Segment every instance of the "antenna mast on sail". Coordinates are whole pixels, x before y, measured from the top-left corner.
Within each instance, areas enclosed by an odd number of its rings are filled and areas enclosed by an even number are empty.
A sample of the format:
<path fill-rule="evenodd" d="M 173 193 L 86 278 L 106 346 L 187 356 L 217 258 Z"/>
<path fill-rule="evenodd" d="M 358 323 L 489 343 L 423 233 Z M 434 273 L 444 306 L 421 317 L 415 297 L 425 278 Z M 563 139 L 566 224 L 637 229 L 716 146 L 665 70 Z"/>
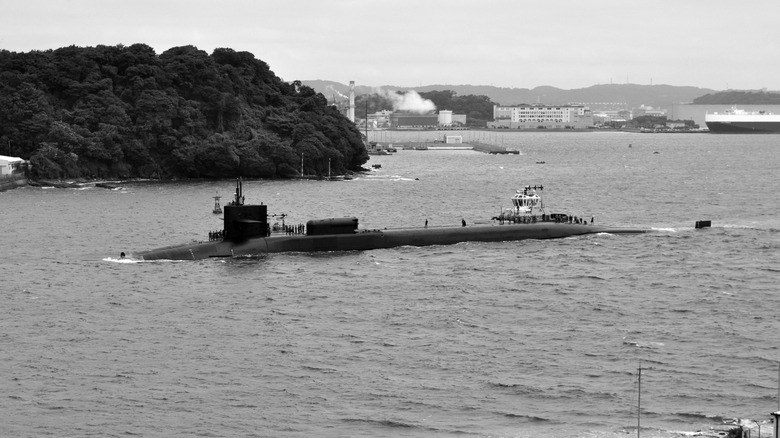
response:
<path fill-rule="evenodd" d="M 243 205 L 244 201 L 244 199 L 242 187 L 242 182 L 240 178 L 236 180 L 236 189 L 233 204 L 234 205 L 238 206 Z"/>

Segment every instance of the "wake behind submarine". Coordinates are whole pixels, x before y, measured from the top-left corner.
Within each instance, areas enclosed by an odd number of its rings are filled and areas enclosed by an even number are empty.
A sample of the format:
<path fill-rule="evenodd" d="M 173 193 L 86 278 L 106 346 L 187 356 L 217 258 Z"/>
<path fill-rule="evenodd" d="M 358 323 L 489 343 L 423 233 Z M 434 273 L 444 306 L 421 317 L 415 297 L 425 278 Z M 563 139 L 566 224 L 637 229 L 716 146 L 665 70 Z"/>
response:
<path fill-rule="evenodd" d="M 169 246 L 136 253 L 134 257 L 144 260 L 192 260 L 246 256 L 255 256 L 267 253 L 291 252 L 346 251 L 367 250 L 411 246 L 447 245 L 471 241 L 488 242 L 515 241 L 529 239 L 550 239 L 597 233 L 626 234 L 646 233 L 643 229 L 602 227 L 564 214 L 546 214 L 539 193 L 544 188 L 527 186 L 512 197 L 513 207 L 505 210 L 498 216 L 492 218 L 500 223 L 470 225 L 437 227 L 423 228 L 359 229 L 357 217 L 332 218 L 309 220 L 304 227 L 294 229 L 272 230 L 268 222 L 267 205 L 244 205 L 242 181 L 238 179 L 233 201 L 224 206 L 224 229 L 218 233 L 210 233 L 210 240 L 189 244 Z M 533 214 L 537 208 L 542 214 Z"/>

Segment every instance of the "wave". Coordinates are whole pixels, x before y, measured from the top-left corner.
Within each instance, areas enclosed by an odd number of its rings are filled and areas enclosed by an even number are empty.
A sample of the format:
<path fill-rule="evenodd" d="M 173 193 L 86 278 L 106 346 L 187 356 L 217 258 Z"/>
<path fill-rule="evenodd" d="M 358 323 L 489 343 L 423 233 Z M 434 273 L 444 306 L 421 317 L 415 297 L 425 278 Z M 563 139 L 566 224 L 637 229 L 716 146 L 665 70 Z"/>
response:
<path fill-rule="evenodd" d="M 496 412 L 496 414 L 501 415 L 508 418 L 519 419 L 524 419 L 528 420 L 533 423 L 542 422 L 549 423 L 554 421 L 547 418 L 531 415 L 523 414 L 507 413 L 501 412 Z"/>
<path fill-rule="evenodd" d="M 655 349 L 664 346 L 666 344 L 659 342 L 651 342 L 631 341 L 624 338 L 623 341 L 623 345 L 634 346 L 640 348 Z"/>
<path fill-rule="evenodd" d="M 154 260 L 147 260 L 128 258 L 122 258 L 104 257 L 102 261 L 114 263 L 127 264 L 152 263 L 189 263 L 192 261 L 184 260 L 168 260 L 164 259 Z M 221 258 L 220 260 L 224 262 Z"/>
<path fill-rule="evenodd" d="M 780 229 L 776 228 L 772 226 L 764 227 L 760 226 L 761 224 L 757 225 L 739 224 L 732 224 L 729 223 L 725 224 L 720 224 L 714 225 L 710 228 L 716 229 L 735 230 L 745 230 L 766 231 L 772 233 L 776 233 L 780 232 Z M 694 227 L 689 229 L 695 229 Z"/>
<path fill-rule="evenodd" d="M 668 227 L 650 227 L 651 230 L 653 231 L 670 232 L 675 233 L 678 231 L 674 228 Z"/>
<path fill-rule="evenodd" d="M 322 367 L 307 365 L 303 365 L 302 368 L 307 370 L 316 371 L 328 374 L 335 373 L 339 372 L 338 371 L 338 370 L 331 368 Z"/>
<path fill-rule="evenodd" d="M 591 280 L 598 280 L 607 281 L 607 279 L 606 278 L 594 275 L 581 275 L 577 276 L 572 276 L 567 278 L 569 279 L 576 280 L 580 279 Z"/>
<path fill-rule="evenodd" d="M 760 230 L 761 228 L 755 226 L 740 224 L 724 224 L 720 226 L 720 228 L 737 229 L 745 229 L 756 230 Z"/>
<path fill-rule="evenodd" d="M 362 423 L 378 425 L 388 427 L 413 428 L 419 427 L 412 424 L 407 423 L 398 421 L 388 420 L 358 419 L 360 418 L 346 418 L 341 421 L 352 423 Z"/>
<path fill-rule="evenodd" d="M 417 178 L 406 177 L 399 175 L 367 175 L 365 179 L 368 180 L 379 180 L 402 181 L 415 181 L 419 179 Z"/>
<path fill-rule="evenodd" d="M 489 385 L 496 388 L 521 388 L 526 389 L 525 393 L 526 393 L 537 392 L 535 391 L 530 391 L 528 386 L 520 384 L 510 383 L 494 382 L 490 382 Z"/>
<path fill-rule="evenodd" d="M 700 413 L 680 412 L 676 412 L 672 414 L 688 421 L 693 420 L 704 420 L 721 423 L 730 423 L 735 419 L 731 418 L 728 418 L 717 415 L 709 415 Z"/>
<path fill-rule="evenodd" d="M 381 420 L 361 418 L 343 418 L 341 421 L 348 423 L 359 423 L 376 426 L 384 428 L 397 429 L 413 429 L 429 433 L 437 433 L 454 434 L 465 433 L 465 431 L 457 430 L 450 430 L 442 429 L 430 426 L 423 426 L 403 421 L 387 419 Z"/>
<path fill-rule="evenodd" d="M 143 260 L 137 260 L 129 258 L 119 258 L 107 257 L 102 259 L 102 261 L 110 262 L 114 263 L 129 264 L 141 263 L 145 261 Z"/>

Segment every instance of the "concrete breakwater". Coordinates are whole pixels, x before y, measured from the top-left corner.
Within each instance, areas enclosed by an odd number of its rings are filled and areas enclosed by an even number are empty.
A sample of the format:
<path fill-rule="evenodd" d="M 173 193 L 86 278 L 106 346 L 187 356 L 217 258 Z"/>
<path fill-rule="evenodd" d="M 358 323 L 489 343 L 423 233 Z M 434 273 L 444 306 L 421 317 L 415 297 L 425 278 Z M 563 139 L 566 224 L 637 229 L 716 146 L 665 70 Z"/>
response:
<path fill-rule="evenodd" d="M 27 178 L 23 175 L 5 175 L 0 178 L 0 192 L 9 190 L 27 185 Z"/>
<path fill-rule="evenodd" d="M 501 146 L 488 144 L 479 142 L 475 142 L 470 144 L 473 150 L 486 153 L 493 154 L 518 154 L 521 152 L 516 149 L 509 149 L 505 147 Z"/>
<path fill-rule="evenodd" d="M 494 154 L 518 154 L 521 152 L 516 149 L 511 149 L 501 146 L 479 142 L 459 143 L 447 143 L 436 141 L 428 141 L 424 142 L 389 142 L 381 147 L 386 150 L 394 149 L 413 150 L 472 150 L 485 153 Z"/>

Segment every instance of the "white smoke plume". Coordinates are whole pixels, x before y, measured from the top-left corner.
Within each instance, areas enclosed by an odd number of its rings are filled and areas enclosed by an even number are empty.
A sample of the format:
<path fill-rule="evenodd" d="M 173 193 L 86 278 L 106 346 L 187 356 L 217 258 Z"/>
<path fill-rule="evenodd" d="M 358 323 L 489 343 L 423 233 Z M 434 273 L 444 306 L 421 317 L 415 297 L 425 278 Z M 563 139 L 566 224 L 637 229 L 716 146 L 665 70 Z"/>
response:
<path fill-rule="evenodd" d="M 411 90 L 403 93 L 397 91 L 384 93 L 393 102 L 393 111 L 402 111 L 422 114 L 434 112 L 436 108 L 435 104 L 430 99 L 425 99 L 419 95 L 416 91 Z"/>
<path fill-rule="evenodd" d="M 336 95 L 344 99 L 348 99 L 348 97 L 337 90 L 331 85 L 328 85 L 326 89 L 326 90 L 330 91 L 331 96 Z"/>

